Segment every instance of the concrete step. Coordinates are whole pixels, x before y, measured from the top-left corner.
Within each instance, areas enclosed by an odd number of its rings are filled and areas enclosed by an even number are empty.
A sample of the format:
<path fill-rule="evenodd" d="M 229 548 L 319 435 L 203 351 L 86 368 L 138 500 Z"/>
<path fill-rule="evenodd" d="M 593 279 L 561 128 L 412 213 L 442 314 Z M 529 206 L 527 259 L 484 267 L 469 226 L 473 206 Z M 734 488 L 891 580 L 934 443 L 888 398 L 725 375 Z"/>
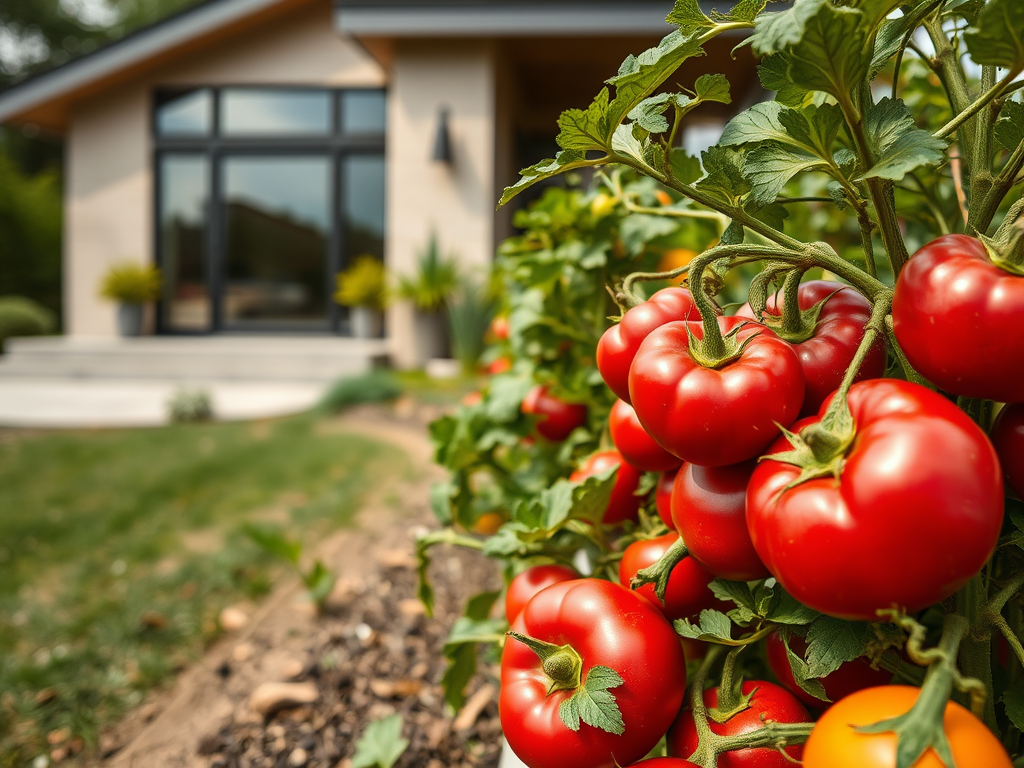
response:
<path fill-rule="evenodd" d="M 5 354 L 0 355 L 0 378 L 137 379 L 179 381 L 215 380 L 226 381 L 252 381 L 329 382 L 339 378 L 364 373 L 388 360 L 387 342 L 383 340 L 363 340 L 325 336 L 211 336 L 207 337 L 146 337 L 133 339 L 72 337 L 44 337 L 7 340 Z"/>

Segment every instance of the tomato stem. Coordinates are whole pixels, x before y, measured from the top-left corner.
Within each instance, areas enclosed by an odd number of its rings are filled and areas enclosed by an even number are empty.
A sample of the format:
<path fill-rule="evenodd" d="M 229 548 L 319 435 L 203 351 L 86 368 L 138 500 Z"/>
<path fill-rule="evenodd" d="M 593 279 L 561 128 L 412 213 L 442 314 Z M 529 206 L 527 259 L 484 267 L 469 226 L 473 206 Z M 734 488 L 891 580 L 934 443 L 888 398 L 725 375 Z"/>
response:
<path fill-rule="evenodd" d="M 667 585 L 673 569 L 689 554 L 684 541 L 681 537 L 675 541 L 656 563 L 639 571 L 631 581 L 630 588 L 635 590 L 647 584 L 654 584 L 657 597 L 664 602 Z"/>
<path fill-rule="evenodd" d="M 582 657 L 569 645 L 558 645 L 530 637 L 510 630 L 508 636 L 524 644 L 537 655 L 541 662 L 541 668 L 550 680 L 546 694 L 550 695 L 557 691 L 578 689 L 581 685 L 582 669 Z"/>

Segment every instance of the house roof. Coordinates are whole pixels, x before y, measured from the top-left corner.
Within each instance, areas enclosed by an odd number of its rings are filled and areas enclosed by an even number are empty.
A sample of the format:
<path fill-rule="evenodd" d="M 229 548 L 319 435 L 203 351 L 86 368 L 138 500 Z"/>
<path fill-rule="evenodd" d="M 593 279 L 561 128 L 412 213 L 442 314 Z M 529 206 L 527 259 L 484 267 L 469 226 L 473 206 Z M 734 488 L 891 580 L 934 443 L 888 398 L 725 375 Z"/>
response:
<path fill-rule="evenodd" d="M 336 25 L 340 31 L 360 37 L 375 38 L 485 36 L 494 37 L 662 35 L 665 31 L 666 0 L 334 0 Z M 215 40 L 314 0 L 207 0 L 99 49 L 0 92 L 0 121 L 34 122 L 57 132 L 66 126 L 68 104 L 132 77 L 141 69 L 157 65 Z M 729 0 L 700 0 L 705 10 L 727 10 L 733 3 Z"/>

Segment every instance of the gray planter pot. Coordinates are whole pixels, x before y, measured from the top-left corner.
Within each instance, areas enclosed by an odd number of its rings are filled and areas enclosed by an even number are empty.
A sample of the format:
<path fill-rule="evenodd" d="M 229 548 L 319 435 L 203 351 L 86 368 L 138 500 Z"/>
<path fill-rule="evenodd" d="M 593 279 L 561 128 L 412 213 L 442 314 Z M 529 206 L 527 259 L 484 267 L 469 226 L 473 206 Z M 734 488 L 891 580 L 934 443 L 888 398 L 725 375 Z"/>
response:
<path fill-rule="evenodd" d="M 366 339 L 375 339 L 381 337 L 383 330 L 383 314 L 380 310 L 370 307 L 357 306 L 350 309 L 351 329 L 353 338 Z"/>
<path fill-rule="evenodd" d="M 117 326 L 120 336 L 125 337 L 138 337 L 142 335 L 144 312 L 144 305 L 140 304 L 134 304 L 120 303 L 117 308 Z"/>
<path fill-rule="evenodd" d="M 422 368 L 429 359 L 450 357 L 447 321 L 443 312 L 433 312 L 429 313 L 415 310 L 415 340 L 419 364 Z"/>

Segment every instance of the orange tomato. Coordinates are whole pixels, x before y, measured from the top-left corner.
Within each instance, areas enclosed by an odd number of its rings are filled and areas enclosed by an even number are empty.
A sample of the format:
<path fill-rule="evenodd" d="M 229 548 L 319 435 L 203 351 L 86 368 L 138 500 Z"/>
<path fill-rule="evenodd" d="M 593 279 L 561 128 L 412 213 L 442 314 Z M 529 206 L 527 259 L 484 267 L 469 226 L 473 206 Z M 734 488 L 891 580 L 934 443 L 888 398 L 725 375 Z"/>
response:
<path fill-rule="evenodd" d="M 473 529 L 474 532 L 485 535 L 493 535 L 502 526 L 506 519 L 500 514 L 493 512 L 487 512 L 480 516 L 474 524 Z"/>
<path fill-rule="evenodd" d="M 670 195 L 666 191 L 662 190 L 657 190 L 655 193 L 655 197 L 662 206 L 667 206 L 672 205 L 673 201 Z"/>
<path fill-rule="evenodd" d="M 672 248 L 665 251 L 660 260 L 658 266 L 658 271 L 664 272 L 680 268 L 687 265 L 697 254 L 692 250 L 685 248 Z"/>
<path fill-rule="evenodd" d="M 855 727 L 868 725 L 906 713 L 917 699 L 920 689 L 912 686 L 891 685 L 864 689 L 842 699 L 825 712 L 814 727 L 804 749 L 803 768 L 895 768 L 897 740 L 895 733 L 863 734 L 854 731 Z M 985 725 L 967 709 L 954 702 L 949 702 L 945 709 L 943 723 L 958 768 L 1012 768 L 1011 760 L 999 741 Z M 912 768 L 945 768 L 933 749 L 928 749 Z"/>

